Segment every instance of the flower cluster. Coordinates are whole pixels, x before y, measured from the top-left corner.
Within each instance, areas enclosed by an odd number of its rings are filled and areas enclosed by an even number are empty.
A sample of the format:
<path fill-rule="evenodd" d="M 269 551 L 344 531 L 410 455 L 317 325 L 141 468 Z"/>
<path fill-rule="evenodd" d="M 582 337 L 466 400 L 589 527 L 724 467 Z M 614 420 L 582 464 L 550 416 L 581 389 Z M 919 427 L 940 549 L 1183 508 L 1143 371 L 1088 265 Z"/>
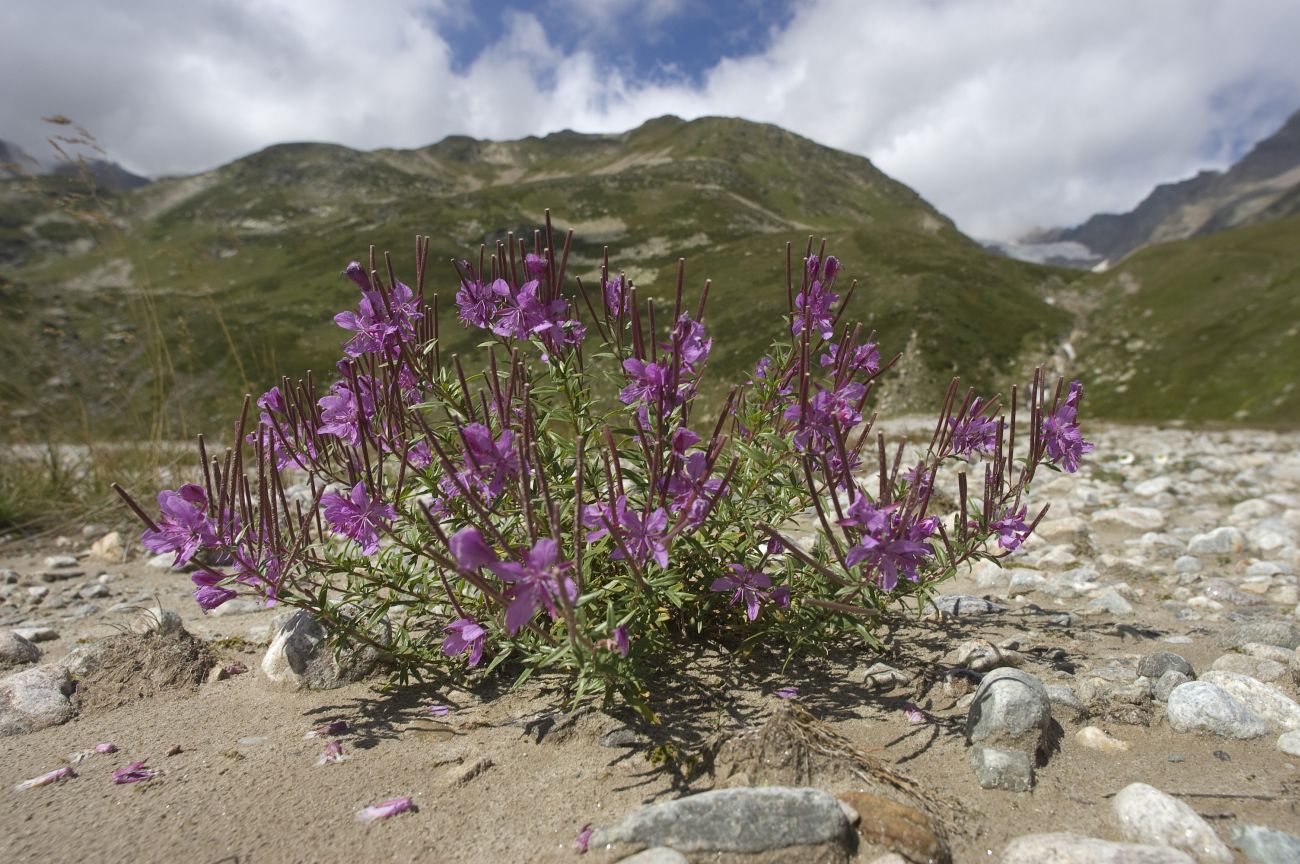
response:
<path fill-rule="evenodd" d="M 871 430 L 868 407 L 876 382 L 898 359 L 883 361 L 877 337 L 845 319 L 855 289 L 836 290 L 841 263 L 810 244 L 786 289 L 788 334 L 701 421 L 696 410 L 715 343 L 705 323 L 709 284 L 688 309 L 683 266 L 670 297 L 648 297 L 604 260 L 592 290 L 565 275 L 571 234 L 558 250 L 549 223 L 530 244 L 510 235 L 477 265 L 454 264 L 456 317 L 479 354 L 449 352 L 456 339 L 440 329 L 437 295 L 426 299 L 428 241 L 421 241 L 412 288 L 371 261 L 344 271 L 362 292 L 356 308 L 333 319 L 348 335 L 332 381 L 282 379 L 240 414 L 232 448 L 219 458 L 202 451 L 203 480 L 159 493 L 156 520 L 122 493 L 146 525 L 144 546 L 190 568 L 196 602 L 208 611 L 244 593 L 311 611 L 338 640 L 368 643 L 392 661 L 399 677 L 430 667 L 481 674 L 506 663 L 568 671 L 575 694 L 616 693 L 644 708 L 646 673 L 672 661 L 674 639 L 727 637 L 731 632 L 795 647 L 857 631 L 902 599 L 925 594 L 971 559 L 1015 553 L 1034 529 L 1026 498 L 1037 466 L 1074 471 L 1091 446 L 1079 432 L 1080 384 L 1052 400 L 1040 370 L 1024 395 L 1013 387 L 1008 416 L 999 400 L 948 388 L 932 438 L 904 460 L 908 441 L 891 445 Z M 960 464 L 959 487 L 946 512 L 936 503 L 937 477 L 948 462 Z M 397 798 L 371 809 L 379 819 L 409 804 Z M 812 524 L 814 542 L 796 542 L 791 532 Z M 345 758 L 337 745 L 321 764 Z M 978 457 L 983 477 L 965 472 Z M 136 764 L 123 777 L 150 771 Z"/>

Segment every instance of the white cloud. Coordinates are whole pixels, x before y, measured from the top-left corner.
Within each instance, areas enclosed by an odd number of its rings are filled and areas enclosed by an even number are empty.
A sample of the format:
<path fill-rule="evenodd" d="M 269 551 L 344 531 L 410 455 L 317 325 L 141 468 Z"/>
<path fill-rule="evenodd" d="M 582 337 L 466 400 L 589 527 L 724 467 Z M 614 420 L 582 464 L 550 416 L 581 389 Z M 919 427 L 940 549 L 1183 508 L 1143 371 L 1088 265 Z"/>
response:
<path fill-rule="evenodd" d="M 1232 143 L 1266 135 L 1300 104 L 1300 4 L 1279 0 L 1164 0 L 1055 3 L 1031 0 L 1000 3 L 819 0 L 803 5 L 762 55 L 718 62 L 698 85 L 630 82 L 586 50 L 568 54 L 551 44 L 535 16 L 508 14 L 500 38 L 461 72 L 453 72 L 450 47 L 435 25 L 451 16 L 472 14 L 473 3 L 372 0 L 362 12 L 346 0 L 208 0 L 190 3 L 9 0 L 0 11 L 0 80 L 17 83 L 0 105 L 0 136 L 40 151 L 40 115 L 66 113 L 94 131 L 112 155 L 129 167 L 153 174 L 199 170 L 283 140 L 331 140 L 362 148 L 423 145 L 453 132 L 502 139 L 557 130 L 615 131 L 666 113 L 735 115 L 778 124 L 826 144 L 864 154 L 979 236 L 1013 236 L 1033 226 L 1077 222 L 1100 210 L 1128 209 L 1155 184 L 1228 162 Z M 664 26 L 680 1 L 556 0 L 603 27 Z"/>

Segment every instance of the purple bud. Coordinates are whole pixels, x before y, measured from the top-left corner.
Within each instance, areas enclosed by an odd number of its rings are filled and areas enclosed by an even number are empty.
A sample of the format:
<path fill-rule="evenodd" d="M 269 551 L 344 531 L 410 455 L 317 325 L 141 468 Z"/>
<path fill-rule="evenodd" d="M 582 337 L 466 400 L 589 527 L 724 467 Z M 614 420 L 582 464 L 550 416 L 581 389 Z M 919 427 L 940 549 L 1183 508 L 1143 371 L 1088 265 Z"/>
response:
<path fill-rule="evenodd" d="M 840 268 L 840 264 L 837 258 L 833 255 L 827 257 L 824 267 L 825 279 L 828 282 L 835 278 Z"/>

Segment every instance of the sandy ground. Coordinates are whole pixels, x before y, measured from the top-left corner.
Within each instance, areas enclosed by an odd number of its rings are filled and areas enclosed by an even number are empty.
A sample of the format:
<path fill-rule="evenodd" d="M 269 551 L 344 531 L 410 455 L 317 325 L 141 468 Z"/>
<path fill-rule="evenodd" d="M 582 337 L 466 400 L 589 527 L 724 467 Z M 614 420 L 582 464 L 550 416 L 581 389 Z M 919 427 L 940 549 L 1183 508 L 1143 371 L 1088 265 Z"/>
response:
<path fill-rule="evenodd" d="M 1158 650 L 1177 650 L 1202 671 L 1222 652 L 1212 640 L 1221 623 L 1183 620 L 1168 613 L 1153 582 L 1130 578 L 1143 592 L 1132 615 L 1093 614 L 1059 627 L 1042 599 L 974 619 L 914 622 L 887 636 L 886 651 L 845 650 L 828 659 L 781 666 L 778 658 L 703 656 L 662 680 L 653 697 L 663 725 L 648 727 L 624 711 L 564 710 L 554 681 L 538 680 L 512 692 L 496 679 L 468 692 L 437 683 L 387 691 L 379 678 L 324 693 L 276 690 L 257 673 L 263 635 L 274 611 L 204 617 L 189 599 L 184 576 L 146 568 L 139 558 L 109 565 L 86 558 L 78 565 L 87 583 L 106 572 L 111 595 L 92 616 L 53 625 L 60 637 L 42 644 L 45 662 L 56 661 L 79 643 L 120 632 L 132 613 L 112 610 L 114 604 L 162 604 L 183 614 L 188 631 L 211 640 L 222 663 L 243 662 L 250 671 L 227 680 L 174 689 L 113 708 L 87 708 L 66 724 L 0 741 L 0 862 L 129 861 L 259 862 L 314 861 L 577 862 L 574 836 L 584 824 L 609 825 L 643 804 L 737 782 L 718 756 L 720 743 L 788 708 L 774 691 L 791 684 L 799 688 L 798 704 L 861 752 L 916 781 L 931 812 L 944 823 L 955 862 L 994 861 L 1010 839 L 1028 832 L 1067 831 L 1120 840 L 1108 797 L 1136 780 L 1178 795 L 1220 830 L 1236 819 L 1300 831 L 1300 777 L 1293 758 L 1278 753 L 1275 734 L 1246 742 L 1175 733 L 1156 715 L 1147 727 L 1055 710 L 1054 747 L 1030 793 L 982 790 L 969 767 L 961 680 L 945 682 L 944 654 L 965 639 L 1017 637 L 1029 671 L 1048 683 L 1071 683 L 1078 669 Z M 12 785 L 66 764 L 69 755 L 109 740 L 119 752 L 92 756 L 76 766 L 79 777 L 48 787 L 13 793 Z M 12 544 L 0 550 L 0 567 L 26 574 L 42 571 L 44 556 L 89 545 L 78 536 L 64 548 Z M 303 737 L 308 730 L 339 719 L 350 726 L 340 738 L 348 761 L 317 767 L 323 741 Z M 914 682 L 884 693 L 863 683 L 864 668 L 881 659 L 911 674 Z M 357 810 L 393 796 L 411 796 L 417 810 L 366 826 L 355 819 Z M 1103 753 L 1078 746 L 1073 733 L 1089 722 L 1130 744 L 1126 752 Z M 111 771 L 139 758 L 166 772 L 150 782 L 114 786 Z M 835 770 L 813 769 L 805 781 L 837 793 L 867 786 Z M 440 725 L 429 721 L 428 706 L 436 701 L 452 708 Z M 922 707 L 927 722 L 910 724 L 902 709 L 911 701 Z M 943 592 L 983 594 L 970 580 L 958 579 Z M 864 845 L 856 860 L 872 861 L 882 850 Z M 1168 636 L 1190 636 L 1191 644 L 1166 644 Z"/>

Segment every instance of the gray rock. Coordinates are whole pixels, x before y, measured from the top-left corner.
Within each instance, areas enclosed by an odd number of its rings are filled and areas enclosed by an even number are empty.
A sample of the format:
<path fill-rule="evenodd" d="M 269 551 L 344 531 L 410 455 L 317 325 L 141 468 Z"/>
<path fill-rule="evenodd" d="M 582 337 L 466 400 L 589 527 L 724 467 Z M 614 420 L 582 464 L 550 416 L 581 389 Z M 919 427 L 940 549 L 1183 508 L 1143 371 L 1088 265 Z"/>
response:
<path fill-rule="evenodd" d="M 1238 648 L 1250 643 L 1260 643 L 1282 647 L 1293 650 L 1300 646 L 1300 627 L 1291 622 L 1262 620 L 1241 622 L 1227 626 L 1219 634 L 1217 640 L 1219 645 L 1226 648 Z"/>
<path fill-rule="evenodd" d="M 100 668 L 102 656 L 107 646 L 107 642 L 101 641 L 75 647 L 55 664 L 64 667 L 72 676 L 83 677 Z"/>
<path fill-rule="evenodd" d="M 82 577 L 86 574 L 83 570 L 60 569 L 50 570 L 39 572 L 39 578 L 44 582 L 50 583 L 55 582 L 60 582 Z"/>
<path fill-rule="evenodd" d="M 874 689 L 888 690 L 898 686 L 902 686 L 907 684 L 913 679 L 908 673 L 884 663 L 875 663 L 865 670 L 863 677 L 863 684 Z"/>
<path fill-rule="evenodd" d="M 1147 784 L 1133 783 L 1121 790 L 1112 800 L 1112 805 L 1124 836 L 1134 842 L 1177 849 L 1189 853 L 1199 864 L 1232 864 L 1233 856 L 1231 851 L 1218 837 L 1212 828 L 1187 804 Z"/>
<path fill-rule="evenodd" d="M 1272 682 L 1281 679 L 1286 673 L 1286 667 L 1276 661 L 1234 653 L 1228 653 L 1217 658 L 1211 665 L 1211 671 L 1218 671 L 1229 672 L 1248 676 L 1264 682 Z"/>
<path fill-rule="evenodd" d="M 1300 729 L 1300 705 L 1276 687 L 1257 680 L 1249 676 L 1231 672 L 1211 671 L 1202 676 L 1202 680 L 1220 687 L 1248 709 L 1262 718 L 1278 731 L 1291 731 Z"/>
<path fill-rule="evenodd" d="M 1226 738 L 1248 739 L 1260 737 L 1268 733 L 1268 723 L 1216 684 L 1203 681 L 1193 681 L 1178 686 L 1169 695 L 1166 707 L 1166 717 L 1172 729 L 1179 732 L 1207 732 Z"/>
<path fill-rule="evenodd" d="M 337 657 L 329 644 L 326 630 L 305 611 L 300 610 L 281 617 L 272 627 L 273 637 L 261 664 L 262 673 L 270 682 L 294 689 L 333 689 L 364 678 L 374 670 L 380 659 L 380 653 L 370 645 L 357 645 L 344 649 Z"/>
<path fill-rule="evenodd" d="M 1086 707 L 1069 686 L 1064 684 L 1054 684 L 1045 686 L 1051 706 L 1059 706 L 1068 710 L 1078 717 L 1086 713 Z"/>
<path fill-rule="evenodd" d="M 1193 667 L 1185 658 L 1177 653 L 1162 651 L 1145 654 L 1139 661 L 1137 668 L 1138 675 L 1145 676 L 1152 679 L 1159 679 L 1166 671 L 1175 670 L 1190 678 L 1195 678 L 1195 673 Z"/>
<path fill-rule="evenodd" d="M 1300 837 L 1284 832 L 1270 829 L 1264 826 L 1248 824 L 1237 824 L 1230 830 L 1230 839 L 1249 861 L 1258 864 L 1300 864 Z"/>
<path fill-rule="evenodd" d="M 1300 731 L 1292 731 L 1284 733 L 1280 736 L 1277 742 L 1277 748 L 1282 752 L 1294 756 L 1300 756 Z"/>
<path fill-rule="evenodd" d="M 961 643 L 949 656 L 949 663 L 976 671 L 983 671 L 1000 667 L 1015 667 L 1023 664 L 1024 658 L 1017 650 L 998 647 L 986 640 L 977 639 Z"/>
<path fill-rule="evenodd" d="M 1089 610 L 1106 612 L 1110 614 L 1123 616 L 1133 614 L 1133 605 L 1112 588 L 1106 588 L 1093 597 L 1088 606 Z"/>
<path fill-rule="evenodd" d="M 125 550 L 121 534 L 115 530 L 104 535 L 92 545 L 90 551 L 91 557 L 111 562 L 122 562 L 125 557 Z"/>
<path fill-rule="evenodd" d="M 0 668 L 27 664 L 38 661 L 41 655 L 41 650 L 29 640 L 16 632 L 4 630 L 0 630 Z"/>
<path fill-rule="evenodd" d="M 178 613 L 158 606 L 154 606 L 150 608 L 141 609 L 137 608 L 129 626 L 131 632 L 138 634 L 156 633 L 160 635 L 166 635 L 179 632 L 184 630 L 182 619 Z"/>
<path fill-rule="evenodd" d="M 934 597 L 930 605 L 930 612 L 945 617 L 958 618 L 995 613 L 1005 611 L 1005 607 L 985 599 L 971 595 L 957 594 L 941 595 Z"/>
<path fill-rule="evenodd" d="M 1239 529 L 1229 526 L 1221 526 L 1209 532 L 1193 536 L 1188 543 L 1188 553 L 1192 555 L 1219 556 L 1229 556 L 1238 555 L 1246 551 L 1247 543 L 1245 535 Z"/>
<path fill-rule="evenodd" d="M 250 598 L 245 597 L 232 599 L 210 611 L 209 614 L 215 617 L 250 614 L 265 611 L 267 607 L 263 602 Z"/>
<path fill-rule="evenodd" d="M 620 859 L 619 864 L 689 864 L 689 860 L 685 856 L 673 849 L 666 847 L 658 846 L 646 849 L 629 857 Z"/>
<path fill-rule="evenodd" d="M 1034 766 L 1030 755 L 1021 751 L 1007 750 L 977 744 L 972 747 L 970 760 L 973 771 L 982 788 L 989 789 L 998 789 L 1014 792 L 1027 792 L 1034 786 Z"/>
<path fill-rule="evenodd" d="M 800 861 L 847 862 L 851 840 L 849 823 L 836 798 L 818 789 L 783 787 L 745 787 L 706 792 L 640 808 L 615 826 L 595 831 L 590 841 L 591 849 L 613 846 L 616 855 L 656 847 L 668 847 L 696 858 L 716 853 L 754 854 L 791 847 L 811 847 L 810 854 L 800 854 Z"/>
<path fill-rule="evenodd" d="M 977 691 L 968 715 L 966 729 L 968 739 L 972 742 L 1002 749 L 1018 750 L 1032 755 L 1038 751 L 1043 735 L 1051 722 L 1050 698 L 1043 684 L 1033 676 L 1018 669 L 1002 668 L 986 674 Z"/>
<path fill-rule="evenodd" d="M 1162 674 L 1153 687 L 1153 697 L 1160 702 L 1167 702 L 1172 691 L 1178 686 L 1191 680 L 1187 675 L 1177 670 L 1171 669 Z"/>
<path fill-rule="evenodd" d="M 81 588 L 77 591 L 76 596 L 81 599 L 96 599 L 109 597 L 110 591 L 106 584 L 95 582 Z"/>
<path fill-rule="evenodd" d="M 1167 476 L 1157 476 L 1138 483 L 1132 487 L 1133 493 L 1141 497 L 1153 497 L 1172 490 L 1173 484 L 1173 479 Z"/>
<path fill-rule="evenodd" d="M 1293 685 L 1300 686 L 1300 649 L 1293 654 L 1288 666 Z"/>
<path fill-rule="evenodd" d="M 1175 572 L 1181 574 L 1190 574 L 1199 572 L 1203 569 L 1203 565 L 1199 558 L 1184 555 L 1177 558 L 1173 563 Z"/>
<path fill-rule="evenodd" d="M 0 584 L 5 584 L 9 585 L 13 584 L 17 584 L 20 578 L 18 572 L 11 569 L 0 569 Z"/>
<path fill-rule="evenodd" d="M 77 563 L 76 557 L 67 555 L 58 555 L 54 556 L 47 556 L 44 560 L 44 567 L 52 569 L 62 569 L 75 567 Z"/>
<path fill-rule="evenodd" d="M 1092 514 L 1092 525 L 1109 529 L 1122 530 L 1138 534 L 1160 530 L 1165 525 L 1165 516 L 1159 509 L 1147 507 L 1118 507 L 1099 511 Z"/>
<path fill-rule="evenodd" d="M 1182 852 L 1168 847 L 1119 843 L 1067 832 L 1059 833 L 1026 835 L 1015 839 L 1005 848 L 999 864 L 1195 864 L 1195 860 Z"/>
<path fill-rule="evenodd" d="M 42 626 L 34 627 L 20 627 L 14 629 L 14 633 L 30 642 L 36 643 L 55 640 L 59 638 L 59 634 L 51 628 Z"/>
<path fill-rule="evenodd" d="M 73 708 L 69 700 L 74 688 L 66 669 L 57 665 L 46 665 L 23 670 L 0 680 L 0 737 L 26 733 L 62 723 L 73 717 Z"/>

